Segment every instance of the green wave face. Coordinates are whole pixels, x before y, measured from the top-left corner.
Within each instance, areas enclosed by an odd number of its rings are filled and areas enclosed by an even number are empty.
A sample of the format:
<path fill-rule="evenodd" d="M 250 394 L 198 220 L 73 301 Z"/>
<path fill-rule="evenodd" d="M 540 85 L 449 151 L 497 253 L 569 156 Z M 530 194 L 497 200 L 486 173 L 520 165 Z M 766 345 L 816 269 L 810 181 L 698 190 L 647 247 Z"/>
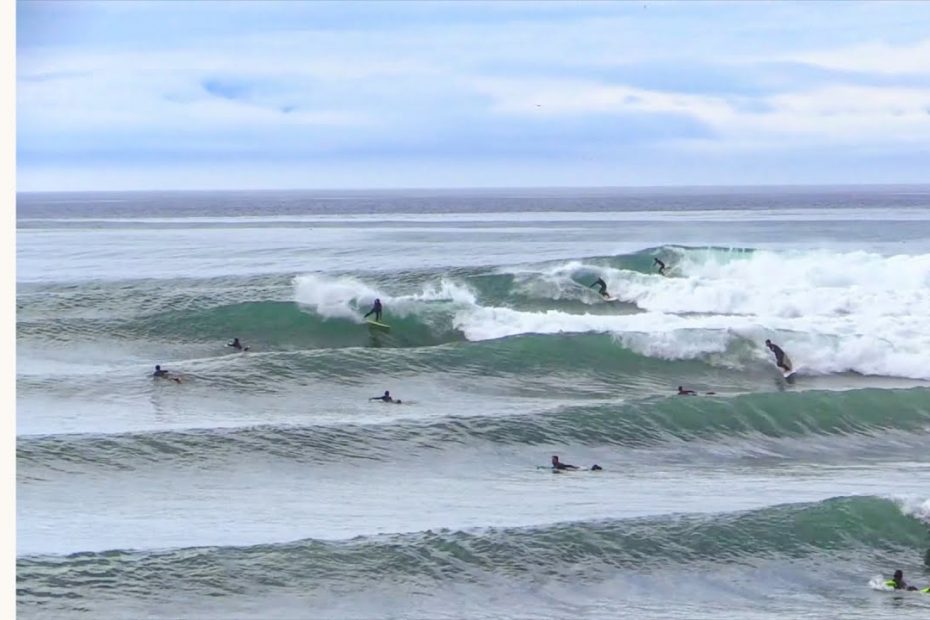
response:
<path fill-rule="evenodd" d="M 619 446 L 630 448 L 672 446 L 686 459 L 690 442 L 708 442 L 729 445 L 739 440 L 751 453 L 753 446 L 769 446 L 771 440 L 834 438 L 843 441 L 880 438 L 889 432 L 903 435 L 900 439 L 923 445 L 930 430 L 930 399 L 927 388 L 906 390 L 859 390 L 839 393 L 755 394 L 725 399 L 692 399 L 675 397 L 635 403 L 604 403 L 563 408 L 552 412 L 524 415 L 441 418 L 427 422 L 395 421 L 390 424 L 364 425 L 345 423 L 335 426 L 262 426 L 245 428 L 127 433 L 116 435 L 61 435 L 22 437 L 17 440 L 17 462 L 22 471 L 68 464 L 99 468 L 143 468 L 167 459 L 186 464 L 231 458 L 235 455 L 271 456 L 305 463 L 311 454 L 314 461 L 339 461 L 346 458 L 391 461 L 397 453 L 412 454 L 486 444 L 538 446 L 558 445 Z"/>
<path fill-rule="evenodd" d="M 428 532 L 355 539 L 344 542 L 303 541 L 284 544 L 243 547 L 205 547 L 156 552 L 111 551 L 100 553 L 80 553 L 62 557 L 28 557 L 17 560 L 17 577 L 38 590 L 80 590 L 94 582 L 131 593 L 153 588 L 179 588 L 219 594 L 261 582 L 269 574 L 283 585 L 370 583 L 386 579 L 394 581 L 425 580 L 439 583 L 490 574 L 528 580 L 540 576 L 561 580 L 575 579 L 567 567 L 582 563 L 590 570 L 637 570 L 743 562 L 767 558 L 801 559 L 861 555 L 886 559 L 927 544 L 927 524 L 906 513 L 895 502 L 874 497 L 842 497 L 816 503 L 782 505 L 741 513 L 671 516 L 613 521 L 563 523 L 540 527 Z"/>

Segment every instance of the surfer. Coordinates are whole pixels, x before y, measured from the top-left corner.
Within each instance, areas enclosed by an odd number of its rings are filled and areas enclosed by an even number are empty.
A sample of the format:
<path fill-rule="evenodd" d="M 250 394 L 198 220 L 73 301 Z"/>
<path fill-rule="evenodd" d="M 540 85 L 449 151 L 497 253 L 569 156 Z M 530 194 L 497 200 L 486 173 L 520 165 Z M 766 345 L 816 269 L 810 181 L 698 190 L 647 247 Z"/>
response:
<path fill-rule="evenodd" d="M 388 390 L 386 390 L 382 396 L 375 397 L 371 397 L 368 401 L 379 400 L 387 403 L 398 402 L 400 401 L 395 401 Z"/>
<path fill-rule="evenodd" d="M 555 455 L 552 458 L 552 469 L 557 471 L 560 470 L 579 470 L 580 468 L 576 466 L 570 464 L 564 463 L 559 461 L 559 457 Z M 603 468 L 597 464 L 593 464 L 590 469 L 590 471 L 602 471 Z"/>
<path fill-rule="evenodd" d="M 375 314 L 375 321 L 380 322 L 382 315 L 382 305 L 379 299 L 376 298 L 373 304 L 372 308 L 369 312 L 365 314 L 363 318 L 366 318 L 370 315 Z"/>
<path fill-rule="evenodd" d="M 599 294 L 603 297 L 609 297 L 609 293 L 608 293 L 606 284 L 602 278 L 598 278 L 595 282 L 590 285 L 589 288 L 592 288 L 596 286 L 600 287 Z"/>
<path fill-rule="evenodd" d="M 250 347 L 244 347 L 240 342 L 238 337 L 235 337 L 232 342 L 226 344 L 226 346 L 231 347 L 239 351 L 247 351 Z"/>
<path fill-rule="evenodd" d="M 776 365 L 781 368 L 786 372 L 790 372 L 792 370 L 790 362 L 782 349 L 777 345 L 767 339 L 765 342 L 766 346 L 774 353 L 776 360 Z"/>
<path fill-rule="evenodd" d="M 161 368 L 160 365 L 156 365 L 155 370 L 152 374 L 153 378 L 158 378 L 171 379 L 177 383 L 181 382 L 180 378 L 171 376 L 169 371 Z"/>
<path fill-rule="evenodd" d="M 661 275 L 666 275 L 665 272 L 666 267 L 665 263 L 656 257 L 655 259 L 654 257 L 654 264 L 656 264 L 659 266 L 658 273 Z"/>
<path fill-rule="evenodd" d="M 895 571 L 892 579 L 885 581 L 885 586 L 898 590 L 916 591 L 918 588 L 908 585 L 903 579 L 903 571 L 899 569 Z"/>
<path fill-rule="evenodd" d="M 579 469 L 578 467 L 567 463 L 560 462 L 558 455 L 553 455 L 551 461 L 553 470 L 575 470 Z"/>
<path fill-rule="evenodd" d="M 681 386 L 678 386 L 678 390 L 677 395 L 681 396 L 684 395 L 699 395 L 695 390 L 685 389 Z M 715 392 L 707 391 L 709 392 L 704 392 L 705 395 L 715 395 Z"/>

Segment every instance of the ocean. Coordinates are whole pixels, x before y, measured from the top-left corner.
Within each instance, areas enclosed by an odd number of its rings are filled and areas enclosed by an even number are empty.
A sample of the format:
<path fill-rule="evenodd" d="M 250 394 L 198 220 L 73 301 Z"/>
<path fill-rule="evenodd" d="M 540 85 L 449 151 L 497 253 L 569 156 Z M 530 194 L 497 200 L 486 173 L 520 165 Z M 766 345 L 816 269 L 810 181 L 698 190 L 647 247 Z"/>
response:
<path fill-rule="evenodd" d="M 16 423 L 17 611 L 20 618 L 526 619 L 555 618 L 930 618 L 930 594 L 889 592 L 882 584 L 896 568 L 919 588 L 930 583 L 930 187 L 896 187 L 59 193 L 17 195 Z M 789 382 L 775 366 L 766 338 L 783 347 L 797 370 Z M 390 331 L 369 327 L 361 316 L 380 298 Z M 600 464 L 602 471 L 551 472 L 551 456 L 582 467 Z M 617 301 L 604 301 L 590 285 L 600 277 Z M 155 363 L 181 380 L 152 379 Z M 402 403 L 369 401 L 387 390 Z M 250 349 L 240 353 L 225 345 L 235 337 Z M 678 385 L 699 394 L 678 397 Z"/>

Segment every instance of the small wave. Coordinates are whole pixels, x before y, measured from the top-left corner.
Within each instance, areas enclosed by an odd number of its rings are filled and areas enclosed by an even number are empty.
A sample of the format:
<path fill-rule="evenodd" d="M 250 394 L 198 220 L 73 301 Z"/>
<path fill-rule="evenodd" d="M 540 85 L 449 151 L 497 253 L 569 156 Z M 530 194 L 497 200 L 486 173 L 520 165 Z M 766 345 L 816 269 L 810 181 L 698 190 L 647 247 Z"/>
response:
<path fill-rule="evenodd" d="M 744 441 L 743 454 L 777 458 L 770 440 L 832 436 L 851 442 L 895 431 L 923 443 L 930 426 L 930 412 L 926 388 L 906 390 L 860 390 L 845 392 L 807 392 L 795 394 L 752 394 L 730 398 L 669 398 L 633 403 L 602 403 L 568 407 L 530 415 L 450 417 L 426 421 L 392 420 L 390 424 L 295 426 L 271 425 L 243 428 L 123 433 L 115 435 L 60 435 L 20 437 L 17 441 L 17 463 L 20 468 L 71 466 L 111 469 L 136 469 L 168 458 L 183 464 L 238 457 L 250 454 L 301 462 L 340 461 L 345 459 L 390 460 L 398 453 L 409 454 L 488 442 L 507 445 L 614 445 L 632 448 L 674 445 L 683 459 L 701 448 L 689 442 L 733 443 L 737 439 Z M 789 457 L 797 447 L 790 441 L 778 448 Z M 930 511 L 926 504 L 910 511 L 919 517 L 919 510 Z"/>
<path fill-rule="evenodd" d="M 532 580 L 540 578 L 569 582 L 577 579 L 576 569 L 603 571 L 622 569 L 646 570 L 658 567 L 736 563 L 763 558 L 827 558 L 859 553 L 878 557 L 907 552 L 926 543 L 926 525 L 902 511 L 894 501 L 876 497 L 841 497 L 814 503 L 780 505 L 744 512 L 702 515 L 679 515 L 603 521 L 559 523 L 540 527 L 488 528 L 469 531 L 442 530 L 359 538 L 341 542 L 305 541 L 245 547 L 205 547 L 158 551 L 118 550 L 62 556 L 21 557 L 16 561 L 20 602 L 32 598 L 23 592 L 69 592 L 80 598 L 90 591 L 111 590 L 145 598 L 163 589 L 220 596 L 265 582 L 270 574 L 281 587 L 316 587 L 389 581 L 427 580 L 437 583 L 476 579 L 486 575 Z"/>

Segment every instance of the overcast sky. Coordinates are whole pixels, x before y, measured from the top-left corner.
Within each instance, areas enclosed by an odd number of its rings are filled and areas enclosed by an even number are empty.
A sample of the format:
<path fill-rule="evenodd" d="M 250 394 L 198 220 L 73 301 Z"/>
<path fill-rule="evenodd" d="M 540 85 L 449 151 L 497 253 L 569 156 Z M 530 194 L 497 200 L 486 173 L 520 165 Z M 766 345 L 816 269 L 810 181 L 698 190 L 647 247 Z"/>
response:
<path fill-rule="evenodd" d="M 17 2 L 17 181 L 19 190 L 584 186 L 928 182 L 930 157 L 930 3 L 597 2 L 394 3 L 54 2 Z"/>

